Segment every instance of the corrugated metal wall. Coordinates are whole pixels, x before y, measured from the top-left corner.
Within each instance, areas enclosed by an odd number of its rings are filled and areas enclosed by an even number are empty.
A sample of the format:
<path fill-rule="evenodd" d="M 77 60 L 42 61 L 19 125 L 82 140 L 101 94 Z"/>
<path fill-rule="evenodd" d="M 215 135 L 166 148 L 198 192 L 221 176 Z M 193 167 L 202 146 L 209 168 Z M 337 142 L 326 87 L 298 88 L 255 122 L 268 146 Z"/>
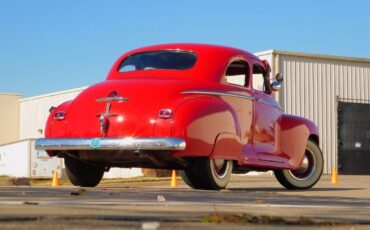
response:
<path fill-rule="evenodd" d="M 276 52 L 274 59 L 278 63 L 274 64 L 285 77 L 282 89 L 280 92 L 280 103 L 283 107 L 286 113 L 288 113 L 302 116 L 314 121 L 318 125 L 320 134 L 321 142 L 320 144 L 323 151 L 325 160 L 324 173 L 331 173 L 332 166 L 336 166 L 337 156 L 337 97 L 342 98 L 365 100 L 370 100 L 370 62 L 360 62 L 326 58 L 291 55 L 287 54 L 280 54 Z"/>
<path fill-rule="evenodd" d="M 23 99 L 19 100 L 20 104 L 20 140 L 24 139 L 35 138 L 43 137 L 44 133 L 45 124 L 49 114 L 49 110 L 51 106 L 57 106 L 62 103 L 66 101 L 74 99 L 85 87 L 80 88 L 56 93 Z"/>
<path fill-rule="evenodd" d="M 111 168 L 109 171 L 104 173 L 104 178 L 126 178 L 143 176 L 143 174 L 141 168 Z"/>

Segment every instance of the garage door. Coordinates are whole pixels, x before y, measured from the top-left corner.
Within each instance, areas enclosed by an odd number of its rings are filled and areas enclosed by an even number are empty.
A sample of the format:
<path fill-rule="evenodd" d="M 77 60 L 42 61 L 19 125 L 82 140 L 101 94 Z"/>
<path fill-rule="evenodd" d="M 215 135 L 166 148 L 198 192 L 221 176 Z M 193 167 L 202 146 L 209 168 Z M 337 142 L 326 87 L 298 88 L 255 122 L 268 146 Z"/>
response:
<path fill-rule="evenodd" d="M 351 175 L 360 174 L 370 174 L 370 104 L 339 102 L 338 105 L 338 165 L 339 173 Z"/>

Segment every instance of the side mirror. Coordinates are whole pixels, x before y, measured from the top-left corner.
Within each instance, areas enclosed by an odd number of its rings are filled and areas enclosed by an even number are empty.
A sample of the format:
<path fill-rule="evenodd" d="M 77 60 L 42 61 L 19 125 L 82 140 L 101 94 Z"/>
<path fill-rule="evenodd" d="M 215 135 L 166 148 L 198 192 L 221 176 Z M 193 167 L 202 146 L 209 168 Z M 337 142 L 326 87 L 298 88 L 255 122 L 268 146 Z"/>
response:
<path fill-rule="evenodd" d="M 283 82 L 283 80 L 284 78 L 282 73 L 277 73 L 276 76 L 277 77 L 275 77 L 277 82 Z"/>
<path fill-rule="evenodd" d="M 281 88 L 281 83 L 279 81 L 275 81 L 271 83 L 271 87 L 272 91 L 279 91 Z"/>

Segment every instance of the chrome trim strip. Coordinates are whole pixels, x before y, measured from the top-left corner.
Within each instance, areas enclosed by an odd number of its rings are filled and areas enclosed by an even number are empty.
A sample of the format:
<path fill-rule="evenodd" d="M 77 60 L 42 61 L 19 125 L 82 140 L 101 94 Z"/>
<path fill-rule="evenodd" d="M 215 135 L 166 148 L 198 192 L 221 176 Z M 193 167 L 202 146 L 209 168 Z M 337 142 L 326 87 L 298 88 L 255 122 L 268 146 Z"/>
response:
<path fill-rule="evenodd" d="M 274 104 L 267 102 L 264 100 L 259 98 L 259 99 L 256 100 L 257 102 L 265 104 L 273 107 L 282 111 L 282 110 L 281 106 L 278 106 Z"/>
<path fill-rule="evenodd" d="M 201 94 L 210 95 L 227 96 L 236 97 L 240 98 L 247 99 L 259 102 L 265 104 L 269 105 L 280 110 L 282 110 L 282 108 L 266 101 L 260 98 L 258 98 L 251 96 L 244 95 L 236 93 L 216 91 L 198 90 L 186 90 L 188 91 L 184 91 L 180 94 Z"/>
<path fill-rule="evenodd" d="M 36 140 L 35 145 L 36 150 L 184 150 L 186 146 L 186 142 L 182 139 L 178 138 L 41 138 Z"/>
<path fill-rule="evenodd" d="M 123 102 L 128 100 L 128 98 L 122 97 L 106 97 L 104 98 L 97 98 L 96 101 L 99 102 L 110 102 L 114 101 L 119 102 Z"/>
<path fill-rule="evenodd" d="M 256 100 L 256 98 L 251 96 L 244 95 L 235 93 L 223 92 L 219 91 L 215 91 L 199 90 L 186 90 L 188 91 L 184 91 L 180 94 L 199 94 L 214 95 L 225 96 L 229 96 L 243 98 L 245 99 Z"/>

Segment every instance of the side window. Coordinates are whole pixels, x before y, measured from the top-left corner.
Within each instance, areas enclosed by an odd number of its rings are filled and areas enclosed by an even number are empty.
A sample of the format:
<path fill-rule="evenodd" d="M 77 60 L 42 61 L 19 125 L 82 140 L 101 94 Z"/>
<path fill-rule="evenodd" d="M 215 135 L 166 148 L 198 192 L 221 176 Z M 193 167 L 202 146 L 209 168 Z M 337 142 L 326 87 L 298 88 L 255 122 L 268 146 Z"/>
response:
<path fill-rule="evenodd" d="M 266 93 L 270 93 L 269 86 L 269 81 L 267 77 L 265 77 L 266 74 L 263 67 L 255 64 L 254 66 L 253 64 L 253 89 L 260 91 L 262 91 Z"/>
<path fill-rule="evenodd" d="M 248 86 L 248 82 L 249 70 L 248 64 L 244 61 L 233 61 L 228 67 L 225 74 L 225 79 L 227 83 L 241 86 L 245 87 Z"/>

